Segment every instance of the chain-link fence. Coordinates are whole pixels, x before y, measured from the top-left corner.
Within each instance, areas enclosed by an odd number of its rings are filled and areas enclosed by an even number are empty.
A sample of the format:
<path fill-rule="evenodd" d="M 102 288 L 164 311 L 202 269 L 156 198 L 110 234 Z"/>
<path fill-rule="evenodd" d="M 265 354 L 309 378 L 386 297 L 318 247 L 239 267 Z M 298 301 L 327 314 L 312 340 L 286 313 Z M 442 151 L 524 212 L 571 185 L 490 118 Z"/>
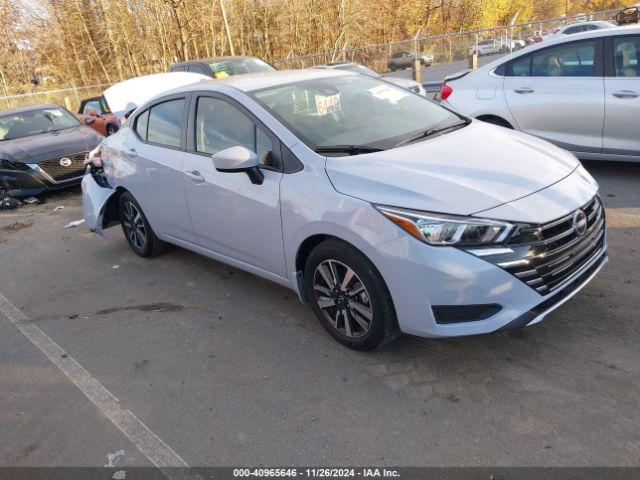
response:
<path fill-rule="evenodd" d="M 420 59 L 425 66 L 449 64 L 458 69 L 464 69 L 470 59 L 475 52 L 480 56 L 490 57 L 514 51 L 541 40 L 541 36 L 553 33 L 558 28 L 566 24 L 602 20 L 613 20 L 618 10 L 608 10 L 590 14 L 585 14 L 517 24 L 506 26 L 442 35 L 420 36 L 420 32 L 412 39 L 384 44 L 367 46 L 279 59 L 272 62 L 278 69 L 300 69 L 340 61 L 349 61 L 365 65 L 379 72 L 393 71 L 411 67 L 415 59 Z M 43 91 L 0 97 L 0 110 L 25 105 L 44 103 L 53 103 L 65 106 L 72 111 L 76 111 L 82 99 L 99 95 L 109 85 L 105 84 Z"/>
<path fill-rule="evenodd" d="M 508 53 L 542 40 L 542 36 L 553 33 L 556 29 L 567 24 L 591 21 L 612 21 L 619 10 L 609 10 L 590 14 L 584 14 L 516 24 L 511 25 L 450 34 L 421 36 L 419 31 L 414 39 L 356 48 L 346 48 L 341 50 L 279 59 L 273 62 L 276 67 L 282 69 L 293 69 L 306 68 L 341 61 L 349 61 L 365 65 L 379 72 L 387 72 L 410 67 L 415 59 L 419 59 L 423 65 L 436 65 L 469 60 L 475 52 L 480 56 L 489 56 Z"/>

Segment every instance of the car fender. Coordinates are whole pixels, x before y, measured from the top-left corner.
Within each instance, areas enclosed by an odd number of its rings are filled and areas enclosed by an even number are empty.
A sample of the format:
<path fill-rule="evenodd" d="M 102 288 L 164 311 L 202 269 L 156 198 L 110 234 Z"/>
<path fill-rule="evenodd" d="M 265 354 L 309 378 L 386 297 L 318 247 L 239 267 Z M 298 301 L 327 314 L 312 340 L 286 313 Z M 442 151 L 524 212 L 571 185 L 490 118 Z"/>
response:
<path fill-rule="evenodd" d="M 99 186 L 92 174 L 86 174 L 83 178 L 81 183 L 82 189 L 82 197 L 83 217 L 87 226 L 93 231 L 106 238 L 106 236 L 102 229 L 112 225 L 103 226 L 103 222 L 106 209 L 109 199 L 116 193 L 115 189 Z"/>

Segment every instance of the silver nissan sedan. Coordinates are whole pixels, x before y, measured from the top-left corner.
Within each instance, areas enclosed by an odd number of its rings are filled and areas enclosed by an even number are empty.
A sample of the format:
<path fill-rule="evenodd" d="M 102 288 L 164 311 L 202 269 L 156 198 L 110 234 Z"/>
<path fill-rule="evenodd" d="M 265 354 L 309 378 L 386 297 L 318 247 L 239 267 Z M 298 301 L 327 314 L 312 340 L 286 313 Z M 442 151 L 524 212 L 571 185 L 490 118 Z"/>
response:
<path fill-rule="evenodd" d="M 90 156 L 90 168 L 83 180 L 83 204 L 86 223 L 97 232 L 120 223 L 131 249 L 143 257 L 158 255 L 171 243 L 248 271 L 293 289 L 303 302 L 309 302 L 320 322 L 335 339 L 351 348 L 368 349 L 385 344 L 402 332 L 431 338 L 488 333 L 535 324 L 585 286 L 607 261 L 604 212 L 596 183 L 573 155 L 540 139 L 461 116 L 414 93 L 378 79 L 332 70 L 301 70 L 197 81 L 141 102 L 120 131 L 104 140 Z"/>

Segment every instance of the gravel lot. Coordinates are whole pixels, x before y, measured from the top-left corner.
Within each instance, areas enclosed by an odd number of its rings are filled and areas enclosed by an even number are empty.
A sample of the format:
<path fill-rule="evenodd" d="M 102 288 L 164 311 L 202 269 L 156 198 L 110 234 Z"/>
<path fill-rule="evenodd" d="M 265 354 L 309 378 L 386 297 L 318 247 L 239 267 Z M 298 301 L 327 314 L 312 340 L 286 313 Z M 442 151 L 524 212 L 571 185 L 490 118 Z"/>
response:
<path fill-rule="evenodd" d="M 496 465 L 619 466 L 640 465 L 640 316 L 640 165 L 588 163 L 587 167 L 599 181 L 608 216 L 610 264 L 583 291 L 540 324 L 522 331 L 448 340 L 402 338 L 379 352 L 353 353 L 332 340 L 292 291 L 176 247 L 152 261 L 132 254 L 118 228 L 109 241 L 90 233 L 86 227 L 62 229 L 69 222 L 82 217 L 78 190 L 49 196 L 47 203 L 0 214 L 0 294 L 22 312 L 17 326 L 0 312 L 0 466 L 106 465 L 109 455 L 123 449 L 118 465 L 150 465 L 150 460 L 132 439 L 115 426 L 99 403 L 92 402 L 23 332 L 42 332 L 62 350 L 63 365 L 79 365 L 119 400 L 117 408 L 130 412 L 189 465 L 304 465 L 487 466 Z"/>

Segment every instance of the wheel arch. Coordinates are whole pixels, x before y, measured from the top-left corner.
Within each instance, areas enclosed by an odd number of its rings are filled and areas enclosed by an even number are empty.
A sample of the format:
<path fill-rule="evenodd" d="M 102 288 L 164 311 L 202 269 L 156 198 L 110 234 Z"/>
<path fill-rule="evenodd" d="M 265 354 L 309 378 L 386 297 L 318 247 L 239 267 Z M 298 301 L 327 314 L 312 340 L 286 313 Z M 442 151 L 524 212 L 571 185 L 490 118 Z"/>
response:
<path fill-rule="evenodd" d="M 297 247 L 295 257 L 295 273 L 298 292 L 301 301 L 307 304 L 308 300 L 307 293 L 304 284 L 304 270 L 307 259 L 315 247 L 327 240 L 336 240 L 350 246 L 359 252 L 370 262 L 386 284 L 386 281 L 375 257 L 375 252 L 372 248 L 368 248 L 368 245 L 364 239 L 358 238 L 347 238 L 338 234 L 332 233 L 315 233 L 305 238 Z"/>
<path fill-rule="evenodd" d="M 513 125 L 510 121 L 499 115 L 493 114 L 480 114 L 475 116 L 476 119 L 489 123 L 495 124 L 499 124 L 506 128 L 515 129 Z"/>
<path fill-rule="evenodd" d="M 121 223 L 120 215 L 119 210 L 119 203 L 121 195 L 125 192 L 131 193 L 122 186 L 115 187 L 115 191 L 107 201 L 104 207 L 104 212 L 102 220 L 102 228 L 104 229 Z"/>

